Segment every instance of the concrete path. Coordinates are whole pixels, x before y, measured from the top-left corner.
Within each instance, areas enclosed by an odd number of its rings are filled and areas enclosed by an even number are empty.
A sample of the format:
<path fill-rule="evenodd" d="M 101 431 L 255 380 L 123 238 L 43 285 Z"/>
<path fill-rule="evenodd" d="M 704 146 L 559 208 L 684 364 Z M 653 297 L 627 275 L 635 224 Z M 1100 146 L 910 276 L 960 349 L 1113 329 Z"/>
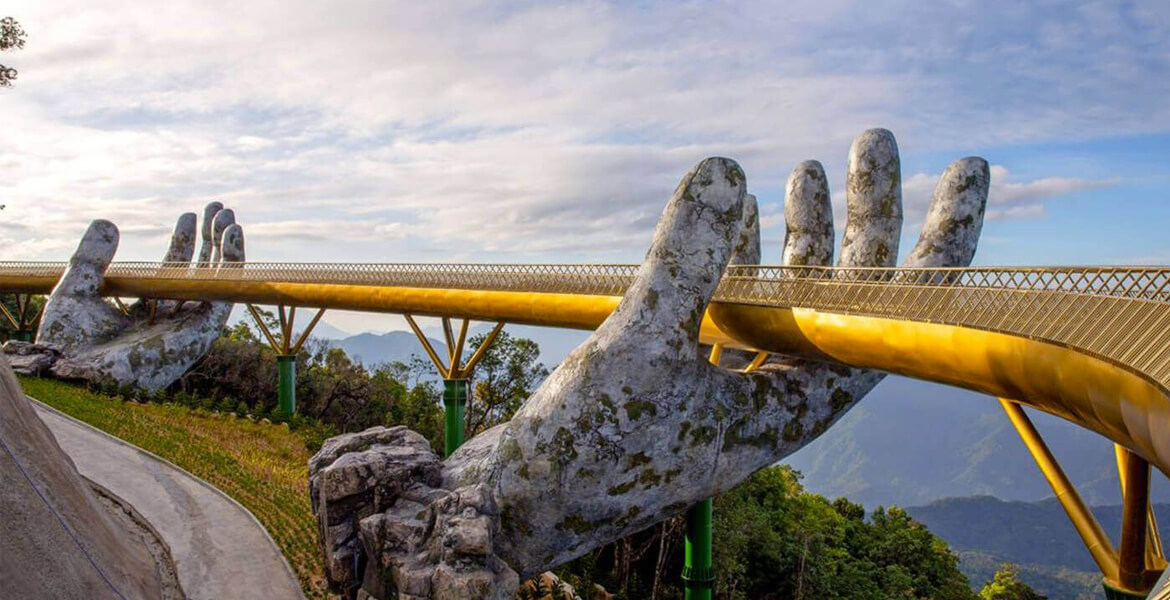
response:
<path fill-rule="evenodd" d="M 131 504 L 159 533 L 170 548 L 181 584 L 190 600 L 287 600 L 304 598 L 296 579 L 274 542 L 249 512 L 216 488 L 156 456 L 76 420 L 34 400 L 37 412 L 82 474 Z"/>

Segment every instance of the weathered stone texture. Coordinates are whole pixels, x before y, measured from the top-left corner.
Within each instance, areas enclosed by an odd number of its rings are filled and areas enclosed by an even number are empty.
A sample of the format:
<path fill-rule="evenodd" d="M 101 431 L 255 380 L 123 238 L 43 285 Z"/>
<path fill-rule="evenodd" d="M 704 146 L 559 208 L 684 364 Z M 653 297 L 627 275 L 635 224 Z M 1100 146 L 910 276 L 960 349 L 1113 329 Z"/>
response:
<path fill-rule="evenodd" d="M 990 184 L 990 170 L 986 160 L 976 157 L 967 157 L 951 163 L 943 173 L 935 189 L 920 239 L 907 259 L 907 263 L 922 267 L 938 267 L 969 264 L 972 260 L 981 230 Z"/>
<path fill-rule="evenodd" d="M 15 373 L 23 375 L 38 376 L 46 374 L 61 355 L 59 349 L 53 346 L 13 340 L 4 342 L 2 349 L 9 365 Z"/>
<path fill-rule="evenodd" d="M 493 539 L 498 530 L 498 510 L 481 485 L 449 490 L 441 488 L 441 461 L 421 436 L 402 427 L 378 428 L 330 439 L 310 461 L 310 489 L 313 509 L 318 518 L 327 575 L 337 593 L 353 594 L 353 584 L 361 580 L 364 592 L 376 598 L 388 598 L 392 590 L 401 598 L 509 598 L 506 591 L 519 585 L 516 575 L 494 553 Z"/>
<path fill-rule="evenodd" d="M 786 230 L 782 264 L 795 266 L 812 265 L 821 266 L 831 264 L 834 242 L 833 216 L 827 177 L 820 162 L 811 160 L 798 163 L 787 180 L 784 206 Z"/>
<path fill-rule="evenodd" d="M 705 309 L 728 263 L 757 263 L 760 253 L 758 212 L 741 168 L 728 158 L 703 160 L 684 177 L 664 211 L 641 269 L 615 312 L 544 381 L 510 421 L 478 435 L 441 463 L 441 482 L 423 481 L 417 470 L 377 468 L 389 478 L 375 484 L 405 491 L 388 507 L 358 520 L 360 547 L 348 546 L 350 554 L 370 557 L 362 578 L 363 591 L 373 597 L 447 598 L 506 598 L 514 592 L 516 577 L 527 578 L 681 512 L 698 501 L 730 489 L 753 472 L 788 455 L 823 433 L 882 379 L 883 374 L 787 357 L 775 357 L 747 376 L 709 364 L 697 337 Z M 897 152 L 892 133 L 873 129 L 860 136 L 851 149 L 844 266 L 890 266 L 896 258 L 901 225 L 901 195 Z M 987 178 L 979 176 L 979 164 L 963 163 L 947 174 L 935 197 L 919 245 L 931 251 L 911 255 L 908 266 L 928 264 L 966 265 L 974 253 L 986 198 Z M 824 266 L 832 260 L 831 209 L 822 171 L 812 162 L 800 165 L 790 181 L 786 203 L 788 261 Z M 417 440 L 406 463 L 439 461 Z M 354 460 L 382 465 L 386 454 L 356 450 Z M 332 583 L 340 589 L 356 583 L 356 574 L 341 573 Z M 335 449 L 317 463 L 340 464 L 348 456 Z M 338 544 L 327 535 L 324 542 L 327 554 Z"/>
<path fill-rule="evenodd" d="M 233 304 L 224 302 L 191 302 L 159 301 L 153 309 L 149 298 L 136 302 L 125 315 L 99 294 L 103 277 L 117 249 L 119 236 L 116 226 L 106 220 L 93 221 L 85 233 L 62 278 L 48 299 L 36 340 L 59 350 L 56 354 L 45 353 L 41 359 L 20 359 L 61 378 L 86 380 L 107 379 L 151 390 L 162 389 L 177 379 L 208 351 L 228 319 Z M 203 245 L 215 259 L 217 269 L 245 260 L 242 228 L 236 224 L 234 214 L 213 202 L 205 212 Z M 179 218 L 164 260 L 168 262 L 187 262 L 194 255 L 196 216 L 188 212 Z"/>
<path fill-rule="evenodd" d="M 877 259 L 871 266 L 894 266 L 897 261 L 903 214 L 902 205 L 900 160 L 894 135 L 886 129 L 871 129 L 862 133 L 853 143 L 849 152 L 846 191 L 849 216 L 842 241 L 841 264 L 871 264 L 869 260 L 863 261 L 861 257 Z"/>

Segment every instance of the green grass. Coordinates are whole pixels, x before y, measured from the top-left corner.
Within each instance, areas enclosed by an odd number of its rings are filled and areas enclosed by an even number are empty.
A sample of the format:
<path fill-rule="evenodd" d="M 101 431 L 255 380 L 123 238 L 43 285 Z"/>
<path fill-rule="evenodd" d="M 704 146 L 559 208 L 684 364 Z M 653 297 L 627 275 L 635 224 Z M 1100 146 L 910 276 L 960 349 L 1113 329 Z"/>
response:
<path fill-rule="evenodd" d="M 71 416 L 164 458 L 216 486 L 251 511 L 269 532 L 294 570 L 307 597 L 312 599 L 327 598 L 322 562 L 317 549 L 317 527 L 310 508 L 307 478 L 307 462 L 310 456 L 303 438 L 282 425 L 260 424 L 247 419 L 215 414 L 170 404 L 137 404 L 89 392 L 85 388 L 48 379 L 21 377 L 20 381 L 27 394 Z"/>

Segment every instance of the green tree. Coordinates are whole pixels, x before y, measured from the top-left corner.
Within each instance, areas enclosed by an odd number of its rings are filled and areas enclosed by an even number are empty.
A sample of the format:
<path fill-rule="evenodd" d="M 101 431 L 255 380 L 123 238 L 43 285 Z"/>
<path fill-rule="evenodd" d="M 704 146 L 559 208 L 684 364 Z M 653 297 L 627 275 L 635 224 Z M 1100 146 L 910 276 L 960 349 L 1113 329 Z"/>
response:
<path fill-rule="evenodd" d="M 823 497 L 803 491 L 799 473 L 785 466 L 763 469 L 736 488 L 715 499 L 716 590 L 721 598 L 765 598 L 879 600 L 901 598 L 941 600 L 972 600 L 976 598 L 957 568 L 957 559 L 944 543 L 898 508 L 877 509 L 867 522 L 863 506 L 840 500 L 830 502 Z"/>
<path fill-rule="evenodd" d="M 419 367 L 396 361 L 392 363 L 379 365 L 371 376 L 374 394 L 384 394 L 386 408 L 382 423 L 387 427 L 402 425 L 424 436 L 436 452 L 442 452 L 444 430 L 443 413 L 439 403 L 440 395 L 435 385 L 414 375 Z M 428 363 L 422 367 L 431 367 Z"/>
<path fill-rule="evenodd" d="M 26 33 L 17 21 L 11 17 L 0 18 L 0 51 L 5 51 L 24 48 Z M 16 69 L 0 64 L 0 87 L 9 87 L 16 78 L 18 73 Z"/>
<path fill-rule="evenodd" d="M 465 426 L 468 438 L 495 425 L 509 420 L 536 387 L 548 374 L 547 368 L 539 362 L 540 346 L 530 339 L 512 337 L 506 332 L 500 332 L 490 347 L 486 350 L 472 376 L 472 397 L 467 409 Z M 473 337 L 470 341 L 473 353 L 486 339 L 486 335 L 482 334 Z"/>
<path fill-rule="evenodd" d="M 986 583 L 978 595 L 981 600 L 1047 600 L 1047 597 L 1040 594 L 1018 579 L 1018 568 L 1010 563 L 1004 563 L 995 574 L 992 580 Z"/>

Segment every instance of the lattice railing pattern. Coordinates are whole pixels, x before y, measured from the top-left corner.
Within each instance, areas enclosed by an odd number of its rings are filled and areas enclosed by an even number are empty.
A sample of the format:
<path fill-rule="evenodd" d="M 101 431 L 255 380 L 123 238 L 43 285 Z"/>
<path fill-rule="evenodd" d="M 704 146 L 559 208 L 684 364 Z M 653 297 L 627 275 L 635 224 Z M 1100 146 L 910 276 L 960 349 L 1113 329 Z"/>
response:
<path fill-rule="evenodd" d="M 1170 267 L 1096 267 L 921 269 L 737 266 L 728 269 L 715 295 L 716 301 L 767 306 L 789 307 L 964 326 L 1045 340 L 1080 349 L 1138 371 L 1170 390 Z M 259 263 L 206 265 L 125 262 L 112 264 L 108 277 L 281 282 L 514 291 L 616 296 L 622 295 L 636 276 L 638 265 L 508 264 Z M 0 262 L 0 277 L 60 277 L 64 263 Z"/>

